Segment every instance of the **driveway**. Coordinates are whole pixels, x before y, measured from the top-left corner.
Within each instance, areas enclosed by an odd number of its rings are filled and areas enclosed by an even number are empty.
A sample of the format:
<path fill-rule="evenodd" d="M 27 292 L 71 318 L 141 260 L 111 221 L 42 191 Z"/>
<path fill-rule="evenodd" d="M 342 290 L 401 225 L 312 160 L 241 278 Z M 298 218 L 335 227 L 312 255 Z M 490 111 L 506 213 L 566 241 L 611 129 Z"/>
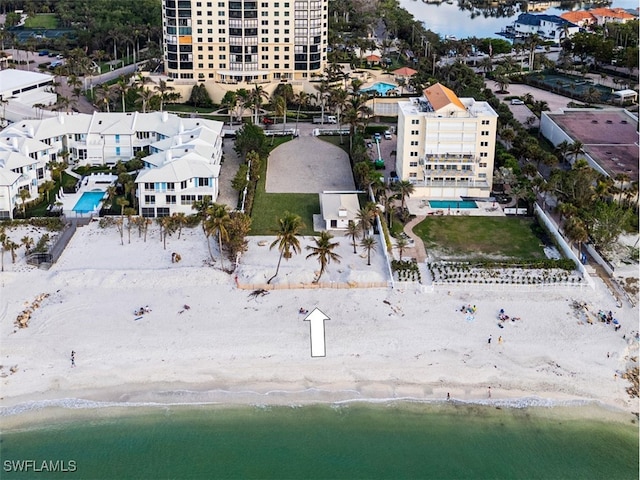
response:
<path fill-rule="evenodd" d="M 347 153 L 339 147 L 313 136 L 300 128 L 300 136 L 274 149 L 269 156 L 266 183 L 266 193 L 320 193 L 326 190 L 333 191 L 355 190 L 355 185 Z"/>

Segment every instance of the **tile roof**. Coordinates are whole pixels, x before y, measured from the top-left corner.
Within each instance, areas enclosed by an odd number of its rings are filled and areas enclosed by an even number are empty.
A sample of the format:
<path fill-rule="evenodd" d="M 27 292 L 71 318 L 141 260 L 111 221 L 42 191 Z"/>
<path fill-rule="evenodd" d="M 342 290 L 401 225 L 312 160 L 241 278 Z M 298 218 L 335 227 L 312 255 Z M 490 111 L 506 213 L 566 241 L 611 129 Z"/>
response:
<path fill-rule="evenodd" d="M 466 112 L 466 108 L 456 95 L 452 90 L 439 83 L 438 83 L 422 91 L 424 95 L 436 112 L 448 107 L 454 106 Z"/>

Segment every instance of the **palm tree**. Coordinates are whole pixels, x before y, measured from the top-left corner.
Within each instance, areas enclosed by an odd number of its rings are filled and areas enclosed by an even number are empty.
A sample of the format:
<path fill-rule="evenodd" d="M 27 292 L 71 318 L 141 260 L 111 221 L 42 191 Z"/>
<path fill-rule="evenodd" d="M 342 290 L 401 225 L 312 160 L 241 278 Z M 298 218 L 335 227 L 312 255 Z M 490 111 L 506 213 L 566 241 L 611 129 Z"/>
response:
<path fill-rule="evenodd" d="M 408 180 L 402 180 L 397 182 L 392 185 L 392 189 L 400 195 L 401 199 L 401 208 L 404 213 L 405 207 L 405 199 L 415 192 L 415 186 Z"/>
<path fill-rule="evenodd" d="M 213 205 L 211 196 L 205 195 L 202 199 L 197 201 L 193 202 L 192 206 L 192 210 L 196 210 L 196 215 L 201 223 L 202 228 L 207 240 L 207 245 L 211 260 L 214 261 L 213 256 L 210 245 L 209 238 L 209 233 L 206 228 L 205 221 L 208 215 L 208 212 L 212 205 Z"/>
<path fill-rule="evenodd" d="M 236 92 L 232 91 L 227 91 L 224 96 L 221 102 L 221 107 L 226 108 L 229 116 L 229 122 L 232 127 L 233 124 L 233 117 L 234 111 L 238 103 L 238 96 Z"/>
<path fill-rule="evenodd" d="M 127 80 L 121 75 L 117 82 L 111 88 L 115 96 L 119 96 L 121 99 L 122 107 L 122 111 L 126 113 L 126 108 L 125 101 L 126 97 L 129 87 Z"/>
<path fill-rule="evenodd" d="M 556 146 L 556 150 L 560 157 L 560 161 L 565 163 L 567 155 L 571 149 L 571 145 L 568 141 L 564 140 Z"/>
<path fill-rule="evenodd" d="M 270 244 L 270 249 L 277 245 L 280 252 L 279 258 L 275 274 L 267 281 L 268 285 L 278 274 L 280 265 L 282 258 L 289 259 L 293 255 L 292 251 L 296 253 L 300 253 L 301 249 L 298 238 L 299 232 L 304 226 L 301 217 L 287 211 L 282 218 L 278 219 L 279 227 L 276 231 L 277 239 Z"/>
<path fill-rule="evenodd" d="M 305 248 L 312 252 L 306 257 L 307 259 L 313 256 L 317 257 L 320 266 L 320 270 L 314 283 L 318 283 L 326 267 L 332 260 L 337 263 L 340 263 L 340 255 L 339 255 L 333 251 L 340 244 L 338 242 L 332 243 L 331 241 L 334 237 L 329 231 L 322 231 L 320 236 L 315 238 L 315 246 L 310 245 Z"/>
<path fill-rule="evenodd" d="M 26 200 L 32 197 L 31 196 L 31 195 L 28 189 L 29 188 L 23 188 L 19 190 L 19 196 L 22 202 L 22 207 L 23 215 L 26 219 Z"/>
<path fill-rule="evenodd" d="M 223 261 L 223 239 L 226 243 L 229 239 L 228 229 L 230 221 L 229 209 L 227 205 L 214 203 L 208 211 L 208 216 L 205 222 L 207 231 L 211 233 L 208 234 L 217 236 L 220 255 L 221 266 L 224 270 Z"/>
<path fill-rule="evenodd" d="M 160 111 L 163 111 L 163 106 L 165 101 L 169 98 L 169 93 L 176 89 L 172 85 L 168 85 L 166 81 L 161 79 L 158 84 L 153 88 L 159 94 L 160 106 Z"/>
<path fill-rule="evenodd" d="M 377 213 L 377 207 L 372 202 L 368 202 L 364 207 L 359 210 L 356 216 L 360 228 L 362 233 L 363 238 L 368 235 L 371 228 L 373 224 L 375 217 Z"/>
<path fill-rule="evenodd" d="M 29 255 L 30 251 L 34 244 L 34 240 L 30 237 L 29 236 L 25 236 L 21 239 L 21 243 L 25 248 L 25 255 Z"/>
<path fill-rule="evenodd" d="M 172 216 L 178 228 L 178 239 L 182 238 L 181 237 L 181 232 L 183 228 L 188 222 L 188 220 L 185 213 L 183 212 L 176 212 L 178 213 L 173 213 Z"/>
<path fill-rule="evenodd" d="M 121 197 L 116 200 L 116 202 L 121 208 L 121 221 L 124 222 L 124 215 L 125 207 L 129 206 L 129 202 L 126 198 L 122 197 Z M 121 243 L 123 246 L 123 228 L 120 229 L 121 239 Z"/>
<path fill-rule="evenodd" d="M 39 193 L 46 195 L 47 202 L 51 201 L 50 200 L 50 192 L 56 187 L 56 183 L 54 181 L 48 180 L 49 181 L 44 181 L 39 187 Z"/>
<path fill-rule="evenodd" d="M 570 145 L 569 152 L 567 152 L 574 156 L 574 163 L 575 163 L 580 155 L 584 153 L 584 144 L 579 141 L 575 141 Z"/>
<path fill-rule="evenodd" d="M 408 241 L 406 237 L 402 236 L 396 239 L 396 247 L 398 248 L 399 252 L 399 259 L 402 260 L 402 257 L 404 249 L 408 246 Z"/>
<path fill-rule="evenodd" d="M 142 88 L 141 90 L 137 92 L 138 97 L 139 97 L 136 101 L 136 103 L 141 103 L 142 105 L 142 113 L 146 113 L 148 102 L 156 95 L 150 89 L 146 88 Z"/>
<path fill-rule="evenodd" d="M 298 131 L 298 127 L 300 111 L 303 106 L 306 107 L 309 101 L 309 96 L 306 92 L 302 91 L 296 95 L 295 99 L 298 106 L 297 110 L 296 123 L 295 130 Z"/>
<path fill-rule="evenodd" d="M 342 114 L 344 110 L 348 107 L 349 103 L 347 102 L 348 96 L 348 92 L 340 88 L 331 91 L 330 98 L 330 103 L 334 110 L 336 114 L 338 124 L 338 128 L 340 133 L 340 144 L 343 144 L 342 130 L 341 127 Z"/>
<path fill-rule="evenodd" d="M 360 244 L 367 252 L 367 265 L 371 265 L 370 260 L 371 250 L 376 251 L 376 248 L 377 242 L 373 236 L 366 236 L 361 240 Z"/>
<path fill-rule="evenodd" d="M 321 123 L 324 124 L 325 105 L 327 100 L 327 95 L 330 89 L 329 84 L 324 80 L 317 85 L 314 85 L 314 89 L 318 92 L 315 96 L 316 100 L 321 106 L 321 116 L 322 120 Z"/>
<path fill-rule="evenodd" d="M 347 228 L 346 235 L 351 239 L 354 251 L 352 252 L 355 254 L 357 253 L 356 246 L 356 240 L 358 239 L 360 232 L 360 225 L 352 220 L 348 222 Z"/>
<path fill-rule="evenodd" d="M 581 248 L 582 244 L 588 240 L 588 231 L 586 226 L 584 222 L 580 217 L 574 216 L 569 219 L 566 223 L 564 227 L 564 232 L 570 241 L 578 244 L 578 251 L 581 255 Z"/>
<path fill-rule="evenodd" d="M 254 88 L 250 93 L 250 99 L 254 109 L 254 124 L 258 125 L 259 121 L 259 113 L 263 100 L 269 98 L 267 93 L 262 86 L 257 85 L 259 84 L 254 84 Z"/>

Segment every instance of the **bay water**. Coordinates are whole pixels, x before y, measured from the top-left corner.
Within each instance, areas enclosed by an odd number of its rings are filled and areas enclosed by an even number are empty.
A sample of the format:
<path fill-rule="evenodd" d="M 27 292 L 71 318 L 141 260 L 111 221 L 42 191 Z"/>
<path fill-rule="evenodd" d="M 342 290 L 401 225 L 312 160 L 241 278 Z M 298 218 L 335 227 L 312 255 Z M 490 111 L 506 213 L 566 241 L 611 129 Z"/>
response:
<path fill-rule="evenodd" d="M 435 2 L 415 0 L 399 0 L 400 6 L 412 14 L 417 21 L 423 21 L 426 28 L 438 34 L 442 37 L 451 36 L 461 39 L 473 37 L 482 38 L 502 38 L 498 34 L 515 21 L 520 13 L 528 12 L 535 14 L 560 15 L 568 10 L 587 9 L 591 7 L 590 3 L 554 2 L 495 2 L 449 1 Z M 600 5 L 613 8 L 638 9 L 638 0 L 615 0 Z"/>
<path fill-rule="evenodd" d="M 324 479 L 605 479 L 638 479 L 638 429 L 634 416 L 592 407 L 510 408 L 449 402 L 438 404 L 407 403 L 320 405 L 293 407 L 218 406 L 210 405 L 136 407 L 63 410 L 45 420 L 22 425 L 13 417 L 9 431 L 5 427 L 1 436 L 2 478 L 158 479 L 163 478 Z"/>

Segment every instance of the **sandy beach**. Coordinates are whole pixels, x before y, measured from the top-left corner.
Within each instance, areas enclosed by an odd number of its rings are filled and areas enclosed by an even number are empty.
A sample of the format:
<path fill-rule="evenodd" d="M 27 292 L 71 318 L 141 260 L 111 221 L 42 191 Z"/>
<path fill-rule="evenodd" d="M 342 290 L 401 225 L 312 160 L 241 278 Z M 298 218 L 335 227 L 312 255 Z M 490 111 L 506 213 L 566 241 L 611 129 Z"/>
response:
<path fill-rule="evenodd" d="M 26 266 L 22 248 L 14 265 L 5 253 L 5 271 L 0 275 L 1 411 L 5 416 L 48 405 L 167 403 L 295 404 L 407 398 L 428 401 L 452 400 L 515 405 L 522 401 L 542 405 L 592 402 L 625 411 L 638 411 L 637 399 L 630 399 L 624 389 L 630 384 L 620 377 L 632 356 L 638 356 L 638 343 L 629 337 L 638 327 L 637 310 L 626 305 L 619 308 L 599 280 L 595 289 L 570 287 L 524 291 L 517 288 L 474 290 L 440 287 L 424 292 L 416 288 L 313 288 L 312 281 L 318 266 L 315 258 L 305 259 L 311 238 L 301 238 L 303 252 L 282 264 L 274 285 L 284 287 L 257 293 L 237 286 L 263 284 L 275 271 L 279 251 L 268 247 L 271 239 L 251 237 L 248 251 L 234 275 L 223 273 L 214 245 L 215 264 L 210 262 L 205 237 L 199 227 L 169 237 L 165 251 L 156 226 L 152 227 L 146 243 L 135 232 L 123 246 L 114 228 L 102 229 L 94 222 L 78 229 L 59 261 L 48 271 Z M 360 248 L 355 256 L 347 238 L 339 237 L 341 262 L 330 264 L 322 279 L 324 283 L 383 282 L 388 278 L 379 245 L 369 265 Z M 299 308 L 310 311 L 317 307 L 330 319 L 325 322 L 326 357 L 310 357 L 310 328 Z M 584 301 L 592 311 L 611 311 L 623 327 L 618 331 L 603 323 L 588 324 L 573 304 Z M 16 316 L 41 296 L 26 329 L 15 326 Z M 498 326 L 497 315 L 500 309 L 521 320 Z M 171 263 L 171 253 L 180 253 L 181 263 Z M 460 312 L 466 306 L 475 306 L 475 313 Z M 140 307 L 148 307 L 149 313 L 134 314 Z M 70 352 L 75 350 L 75 367 L 71 365 Z"/>

